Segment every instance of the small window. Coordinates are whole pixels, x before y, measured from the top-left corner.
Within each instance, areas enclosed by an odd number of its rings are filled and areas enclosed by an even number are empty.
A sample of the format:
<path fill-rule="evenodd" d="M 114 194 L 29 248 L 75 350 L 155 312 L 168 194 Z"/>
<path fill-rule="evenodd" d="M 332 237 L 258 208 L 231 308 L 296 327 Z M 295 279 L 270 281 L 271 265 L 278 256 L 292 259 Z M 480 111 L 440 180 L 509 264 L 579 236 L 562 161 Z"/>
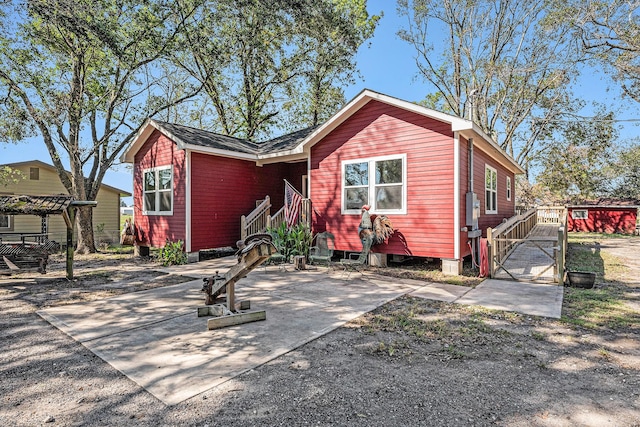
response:
<path fill-rule="evenodd" d="M 508 201 L 511 201 L 511 177 L 506 177 L 506 197 Z"/>
<path fill-rule="evenodd" d="M 390 156 L 343 162 L 342 173 L 342 213 L 359 213 L 362 205 L 371 205 L 371 213 L 406 213 L 406 155 Z"/>
<path fill-rule="evenodd" d="M 3 214 L 0 214 L 0 230 L 11 230 L 12 228 L 12 216 Z"/>
<path fill-rule="evenodd" d="M 165 166 L 144 171 L 143 205 L 143 213 L 147 215 L 172 215 L 172 170 L 171 166 Z"/>
<path fill-rule="evenodd" d="M 485 214 L 497 214 L 497 170 L 489 166 L 485 166 Z"/>
<path fill-rule="evenodd" d="M 30 180 L 39 180 L 39 168 L 35 167 L 31 167 L 30 170 Z"/>
<path fill-rule="evenodd" d="M 572 210 L 572 219 L 588 219 L 588 210 L 584 209 L 580 210 Z"/>

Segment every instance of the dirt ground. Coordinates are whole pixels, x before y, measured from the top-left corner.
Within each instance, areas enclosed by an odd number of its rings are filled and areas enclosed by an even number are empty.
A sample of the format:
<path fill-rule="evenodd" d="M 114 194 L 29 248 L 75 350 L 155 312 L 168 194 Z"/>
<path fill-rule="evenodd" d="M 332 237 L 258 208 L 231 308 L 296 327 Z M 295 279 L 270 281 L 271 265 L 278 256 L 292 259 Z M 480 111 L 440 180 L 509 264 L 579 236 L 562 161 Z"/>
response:
<path fill-rule="evenodd" d="M 615 283 L 624 288 L 629 323 L 621 322 L 614 327 L 581 327 L 562 319 L 554 320 L 405 297 L 399 298 L 312 342 L 209 391 L 174 406 L 166 406 L 82 346 L 40 318 L 35 311 L 45 307 L 103 298 L 116 294 L 177 283 L 191 278 L 157 272 L 154 263 L 134 259 L 129 255 L 100 255 L 78 259 L 75 282 L 64 280 L 62 258 L 51 263 L 51 272 L 43 276 L 0 278 L 0 426 L 63 425 L 222 426 L 335 425 L 384 426 L 640 426 L 640 294 L 640 288 L 634 286 L 640 276 L 635 239 L 606 247 L 628 264 Z"/>

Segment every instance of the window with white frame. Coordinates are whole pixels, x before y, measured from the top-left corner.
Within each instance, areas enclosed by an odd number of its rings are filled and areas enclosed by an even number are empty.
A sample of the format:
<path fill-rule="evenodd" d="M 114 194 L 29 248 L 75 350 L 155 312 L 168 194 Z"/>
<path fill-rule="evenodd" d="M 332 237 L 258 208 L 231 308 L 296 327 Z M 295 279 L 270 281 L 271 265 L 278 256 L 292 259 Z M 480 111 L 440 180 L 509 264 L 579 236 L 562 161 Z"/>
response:
<path fill-rule="evenodd" d="M 497 170 L 489 166 L 485 166 L 485 214 L 497 214 Z"/>
<path fill-rule="evenodd" d="M 579 209 L 581 210 L 572 210 L 572 219 L 588 219 L 588 210 L 584 209 Z"/>
<path fill-rule="evenodd" d="M 508 201 L 511 201 L 511 177 L 506 177 L 506 197 Z"/>
<path fill-rule="evenodd" d="M 172 186 L 172 168 L 170 165 L 146 170 L 143 173 L 144 186 L 143 191 L 143 213 L 149 215 L 172 215 L 172 209 L 173 195 Z"/>
<path fill-rule="evenodd" d="M 360 214 L 362 205 L 371 205 L 371 213 L 406 213 L 406 155 L 398 155 L 346 161 L 342 162 L 342 212 Z"/>
<path fill-rule="evenodd" d="M 0 214 L 0 230 L 10 230 L 12 227 L 12 218 L 10 215 Z"/>

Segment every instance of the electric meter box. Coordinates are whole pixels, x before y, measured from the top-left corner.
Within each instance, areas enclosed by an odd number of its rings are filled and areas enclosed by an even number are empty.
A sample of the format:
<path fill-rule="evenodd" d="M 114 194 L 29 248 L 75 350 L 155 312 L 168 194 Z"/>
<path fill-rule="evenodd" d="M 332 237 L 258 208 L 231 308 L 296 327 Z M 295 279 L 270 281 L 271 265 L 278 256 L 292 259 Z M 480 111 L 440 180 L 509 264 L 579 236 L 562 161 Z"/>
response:
<path fill-rule="evenodd" d="M 466 225 L 472 230 L 478 229 L 478 221 L 480 214 L 480 203 L 477 197 L 477 193 L 469 192 L 466 195 Z"/>

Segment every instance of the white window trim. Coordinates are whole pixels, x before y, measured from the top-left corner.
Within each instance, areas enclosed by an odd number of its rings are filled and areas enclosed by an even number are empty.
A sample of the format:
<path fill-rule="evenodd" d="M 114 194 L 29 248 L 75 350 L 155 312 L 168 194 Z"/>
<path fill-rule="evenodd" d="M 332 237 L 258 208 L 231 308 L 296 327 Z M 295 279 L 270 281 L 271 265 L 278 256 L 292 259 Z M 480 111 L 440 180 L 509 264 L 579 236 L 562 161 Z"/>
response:
<path fill-rule="evenodd" d="M 347 164 L 364 163 L 368 163 L 369 176 L 368 193 L 369 197 L 370 213 L 375 214 L 407 214 L 407 167 L 406 154 L 391 155 L 345 160 L 341 161 L 341 180 L 340 184 L 341 192 L 340 196 L 341 200 L 341 214 L 361 214 L 361 209 L 346 209 L 345 202 L 345 192 L 344 181 L 345 167 Z M 375 163 L 379 161 L 392 160 L 402 159 L 402 209 L 377 209 L 375 203 Z M 374 177 L 373 181 L 370 177 Z"/>
<path fill-rule="evenodd" d="M 485 199 L 485 214 L 497 214 L 498 212 L 498 177 L 497 170 L 489 165 L 485 165 L 484 189 Z M 495 209 L 491 210 L 488 210 L 487 207 L 488 201 L 486 195 L 487 189 L 486 182 L 486 178 L 487 170 L 489 170 L 496 175 L 496 188 L 497 189 L 493 190 L 489 188 L 489 190 L 493 192 L 495 191 L 496 197 L 496 204 Z"/>
<path fill-rule="evenodd" d="M 573 209 L 572 212 L 572 219 L 584 220 L 588 219 L 588 210 L 586 209 Z M 577 212 L 584 213 L 584 216 L 580 215 L 581 216 L 576 215 Z"/>
<path fill-rule="evenodd" d="M 143 215 L 168 216 L 173 215 L 173 206 L 174 208 L 173 200 L 174 178 L 172 165 L 168 165 L 162 166 L 142 170 L 142 199 Z M 171 179 L 170 181 L 171 185 L 169 190 L 164 190 L 160 191 L 159 189 L 154 190 L 154 191 L 158 197 L 160 192 L 168 191 L 171 196 L 171 210 L 169 211 L 145 210 L 145 194 L 147 193 L 145 190 L 145 174 L 153 171 L 156 175 L 156 182 L 159 187 L 159 182 L 158 171 L 163 170 L 170 170 L 171 174 Z M 156 197 L 156 209 L 159 205 L 160 198 Z"/>
<path fill-rule="evenodd" d="M 12 219 L 13 219 L 12 215 L 6 214 L 0 214 L 0 215 L 5 216 L 8 218 L 7 223 L 7 227 L 0 226 L 0 230 L 12 230 Z"/>
<path fill-rule="evenodd" d="M 507 201 L 511 201 L 512 188 L 511 183 L 511 177 L 507 176 L 506 179 L 506 195 Z"/>

